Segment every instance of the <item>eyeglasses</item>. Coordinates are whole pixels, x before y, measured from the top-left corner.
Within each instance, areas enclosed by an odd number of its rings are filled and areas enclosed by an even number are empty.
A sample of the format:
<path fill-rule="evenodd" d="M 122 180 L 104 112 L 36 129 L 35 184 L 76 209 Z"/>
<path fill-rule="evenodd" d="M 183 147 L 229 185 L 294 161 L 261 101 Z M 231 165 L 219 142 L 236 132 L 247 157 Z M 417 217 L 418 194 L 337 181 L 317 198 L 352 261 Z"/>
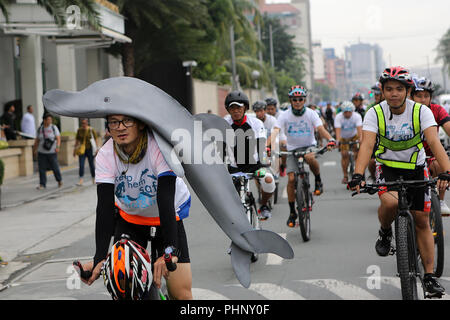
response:
<path fill-rule="evenodd" d="M 113 130 L 117 130 L 120 126 L 121 122 L 125 128 L 127 128 L 131 127 L 135 124 L 135 120 L 130 118 L 126 118 L 124 119 L 119 121 L 119 120 L 108 121 L 107 124 L 109 129 Z"/>
<path fill-rule="evenodd" d="M 290 99 L 294 102 L 300 102 L 305 101 L 305 98 L 292 98 Z"/>

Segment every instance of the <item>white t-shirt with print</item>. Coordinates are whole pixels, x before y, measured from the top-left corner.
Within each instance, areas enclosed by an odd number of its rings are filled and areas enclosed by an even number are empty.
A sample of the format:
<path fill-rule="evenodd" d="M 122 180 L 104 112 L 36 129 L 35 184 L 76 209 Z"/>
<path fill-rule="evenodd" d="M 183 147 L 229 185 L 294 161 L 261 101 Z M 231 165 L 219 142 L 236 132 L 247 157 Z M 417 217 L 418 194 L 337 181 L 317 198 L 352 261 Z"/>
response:
<path fill-rule="evenodd" d="M 287 148 L 289 152 L 299 148 L 316 145 L 315 133 L 315 129 L 323 124 L 317 113 L 310 109 L 305 107 L 306 109 L 305 113 L 301 116 L 295 116 L 290 109 L 282 114 L 278 119 L 278 123 L 279 127 L 286 137 L 287 141 Z"/>
<path fill-rule="evenodd" d="M 386 138 L 395 141 L 405 141 L 414 137 L 413 118 L 412 119 L 415 102 L 409 99 L 406 101 L 407 105 L 405 111 L 399 115 L 392 114 L 386 100 L 380 104 L 384 113 L 386 124 Z M 420 122 L 422 141 L 424 138 L 423 131 L 432 126 L 438 126 L 431 110 L 422 104 L 420 111 Z M 413 152 L 417 151 L 417 146 L 406 150 L 394 152 L 395 151 L 387 150 L 381 157 L 384 159 L 394 161 L 400 161 L 409 162 Z M 375 108 L 370 108 L 365 115 L 363 125 L 363 130 L 373 132 L 378 134 L 378 120 Z M 425 163 L 425 150 L 424 148 L 419 152 L 416 165 L 423 166 Z M 389 118 L 392 116 L 392 120 Z"/>
<path fill-rule="evenodd" d="M 352 114 L 350 118 L 345 118 L 343 111 L 336 116 L 334 123 L 335 128 L 340 128 L 341 130 L 341 138 L 348 139 L 353 138 L 357 133 L 357 127 L 362 127 L 362 119 L 361 115 L 357 112 L 352 112 Z"/>
<path fill-rule="evenodd" d="M 97 184 L 102 183 L 107 183 L 114 184 L 115 196 L 115 200 L 120 209 L 131 215 L 136 215 L 144 217 L 159 217 L 159 212 L 156 198 L 158 185 L 157 180 L 159 176 L 170 175 L 174 175 L 164 158 L 152 134 L 148 133 L 148 148 L 145 156 L 143 160 L 136 164 L 128 164 L 121 161 L 114 150 L 113 139 L 109 139 L 99 151 L 96 157 L 96 175 L 95 180 Z M 179 177 L 176 178 L 176 187 L 174 204 L 177 215 L 182 219 L 188 216 L 188 210 L 179 211 L 190 201 L 190 193 L 184 181 Z"/>
<path fill-rule="evenodd" d="M 275 117 L 268 114 L 266 114 L 265 117 L 264 126 L 266 130 L 267 134 L 267 139 L 271 134 L 272 130 L 274 127 L 278 127 L 278 123 L 276 118 Z"/>

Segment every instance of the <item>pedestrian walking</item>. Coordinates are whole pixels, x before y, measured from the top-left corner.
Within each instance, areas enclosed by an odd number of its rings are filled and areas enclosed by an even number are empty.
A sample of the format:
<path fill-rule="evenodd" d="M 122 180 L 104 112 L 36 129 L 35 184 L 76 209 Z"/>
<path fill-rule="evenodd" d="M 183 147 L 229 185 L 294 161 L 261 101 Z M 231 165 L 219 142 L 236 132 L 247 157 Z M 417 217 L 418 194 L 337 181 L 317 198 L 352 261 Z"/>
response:
<path fill-rule="evenodd" d="M 2 117 L 1 118 L 1 123 L 7 140 L 16 140 L 17 138 L 16 134 L 15 121 L 16 120 L 15 107 L 14 105 L 5 105 L 4 113 Z"/>
<path fill-rule="evenodd" d="M 34 139 L 36 135 L 36 130 L 35 119 L 33 113 L 33 108 L 32 104 L 27 106 L 27 111 L 23 116 L 21 122 L 21 131 L 29 136 L 24 138 L 30 139 Z"/>
<path fill-rule="evenodd" d="M 42 189 L 46 188 L 47 179 L 46 174 L 46 170 L 52 170 L 59 187 L 63 185 L 61 173 L 57 158 L 61 143 L 61 138 L 60 133 L 56 125 L 53 124 L 53 119 L 52 115 L 48 113 L 44 113 L 43 117 L 43 121 L 41 125 L 38 129 L 36 135 L 35 143 L 33 148 L 33 152 L 36 157 L 37 154 L 40 184 L 36 189 Z"/>
<path fill-rule="evenodd" d="M 88 161 L 93 184 L 95 184 L 95 167 L 94 158 L 97 152 L 97 148 L 98 134 L 93 128 L 89 126 L 89 119 L 81 119 L 81 126 L 78 130 L 76 136 L 76 140 L 74 149 L 73 154 L 74 157 L 79 156 L 79 182 L 76 184 L 79 186 L 83 185 L 84 169 L 86 157 Z"/>

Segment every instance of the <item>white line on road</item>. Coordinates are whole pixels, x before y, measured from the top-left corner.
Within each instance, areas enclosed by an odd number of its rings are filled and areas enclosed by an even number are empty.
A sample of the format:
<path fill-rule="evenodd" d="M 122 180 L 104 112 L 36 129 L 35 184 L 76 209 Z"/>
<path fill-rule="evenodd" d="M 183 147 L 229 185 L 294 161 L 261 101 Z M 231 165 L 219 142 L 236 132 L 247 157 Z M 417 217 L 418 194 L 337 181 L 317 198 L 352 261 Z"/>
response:
<path fill-rule="evenodd" d="M 270 253 L 267 255 L 266 265 L 281 265 L 283 261 L 283 258 L 277 255 Z M 287 233 L 282 233 L 280 234 L 279 234 L 282 238 L 286 240 Z"/>
<path fill-rule="evenodd" d="M 318 287 L 323 288 L 331 292 L 341 298 L 345 300 L 379 300 L 379 298 L 373 295 L 367 291 L 350 283 L 334 279 L 318 279 L 316 280 L 296 280 L 298 281 L 310 284 Z"/>
<path fill-rule="evenodd" d="M 197 288 L 192 288 L 192 294 L 194 299 L 197 300 L 230 300 L 230 299 L 216 292 L 207 289 Z"/>
<path fill-rule="evenodd" d="M 287 191 L 287 187 L 286 186 L 283 190 L 282 197 L 283 199 L 287 199 L 288 197 Z"/>
<path fill-rule="evenodd" d="M 323 163 L 323 166 L 326 167 L 336 166 L 337 162 L 335 161 L 327 161 Z"/>
<path fill-rule="evenodd" d="M 277 285 L 269 283 L 259 283 L 253 284 L 248 289 L 256 292 L 261 295 L 270 300 L 305 300 L 305 298 L 297 293 L 293 291 Z"/>

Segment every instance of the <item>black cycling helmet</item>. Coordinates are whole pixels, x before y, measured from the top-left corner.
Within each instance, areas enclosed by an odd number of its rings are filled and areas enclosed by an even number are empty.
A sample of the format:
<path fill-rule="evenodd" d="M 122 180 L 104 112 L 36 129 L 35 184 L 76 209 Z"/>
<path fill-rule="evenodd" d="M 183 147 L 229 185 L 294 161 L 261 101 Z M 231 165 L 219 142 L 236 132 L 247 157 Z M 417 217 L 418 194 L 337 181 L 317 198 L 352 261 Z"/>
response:
<path fill-rule="evenodd" d="M 249 99 L 247 95 L 243 92 L 239 91 L 231 91 L 226 97 L 225 102 L 225 106 L 227 110 L 233 103 L 240 106 L 245 106 L 246 110 L 250 109 L 249 108 Z"/>
<path fill-rule="evenodd" d="M 267 98 L 266 100 L 265 98 L 266 105 L 274 105 L 276 107 L 278 103 L 278 101 L 274 98 Z"/>
<path fill-rule="evenodd" d="M 266 102 L 264 101 L 256 101 L 252 106 L 253 111 L 265 110 L 267 106 Z"/>

